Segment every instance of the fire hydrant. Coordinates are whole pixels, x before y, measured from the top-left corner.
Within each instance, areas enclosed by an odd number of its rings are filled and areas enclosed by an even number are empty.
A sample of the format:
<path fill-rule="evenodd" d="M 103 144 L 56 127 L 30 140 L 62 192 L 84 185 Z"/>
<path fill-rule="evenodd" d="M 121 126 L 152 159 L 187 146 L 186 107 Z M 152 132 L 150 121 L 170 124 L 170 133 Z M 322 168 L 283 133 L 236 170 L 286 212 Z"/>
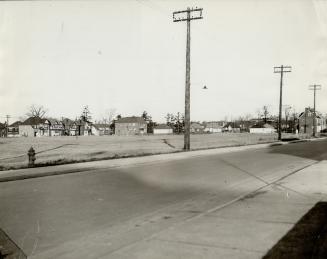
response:
<path fill-rule="evenodd" d="M 34 167 L 34 164 L 36 159 L 35 154 L 35 149 L 34 151 L 33 147 L 31 147 L 28 152 L 28 160 L 29 158 L 28 163 L 28 167 Z"/>

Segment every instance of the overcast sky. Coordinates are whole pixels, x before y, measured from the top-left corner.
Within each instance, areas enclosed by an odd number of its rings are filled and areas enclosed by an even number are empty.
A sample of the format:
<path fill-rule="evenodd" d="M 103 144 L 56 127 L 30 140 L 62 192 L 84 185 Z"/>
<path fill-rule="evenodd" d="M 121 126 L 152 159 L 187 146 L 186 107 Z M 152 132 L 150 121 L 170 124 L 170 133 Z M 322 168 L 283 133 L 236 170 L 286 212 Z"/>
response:
<path fill-rule="evenodd" d="M 249 113 L 256 116 L 256 110 L 267 104 L 272 114 L 278 111 L 280 74 L 273 74 L 273 66 L 292 65 L 293 71 L 285 75 L 283 97 L 283 102 L 300 111 L 306 106 L 313 106 L 313 92 L 308 90 L 308 85 L 316 83 L 324 86 L 317 96 L 317 110 L 327 113 L 327 0 L 241 0 L 181 1 L 128 0 L 124 1 L 109 1 L 44 1 L 0 2 L 0 121 L 4 121 L 7 114 L 12 116 L 11 122 L 24 115 L 31 104 L 43 105 L 49 110 L 48 115 L 54 117 L 69 117 L 73 119 L 81 114 L 83 105 L 88 105 L 94 119 L 101 119 L 109 109 L 114 109 L 123 116 L 140 115 L 145 109 L 156 121 L 163 122 L 167 113 L 184 112 L 186 22 L 172 22 L 172 12 L 196 6 L 203 7 L 203 19 L 192 21 L 191 26 L 191 120 L 198 121 L 236 118 Z M 204 84 L 209 89 L 203 90 Z"/>

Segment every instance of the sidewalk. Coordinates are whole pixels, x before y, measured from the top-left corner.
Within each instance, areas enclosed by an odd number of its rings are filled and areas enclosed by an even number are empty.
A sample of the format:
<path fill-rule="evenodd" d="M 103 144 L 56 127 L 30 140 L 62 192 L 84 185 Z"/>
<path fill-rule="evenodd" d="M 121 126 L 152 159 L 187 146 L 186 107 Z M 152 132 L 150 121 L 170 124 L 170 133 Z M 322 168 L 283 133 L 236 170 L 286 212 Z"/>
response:
<path fill-rule="evenodd" d="M 292 175 L 274 184 L 259 189 L 254 193 L 243 197 L 225 207 L 218 207 L 194 217 L 149 238 L 105 256 L 102 258 L 159 258 L 192 258 L 196 259 L 203 258 L 260 258 L 265 255 L 270 248 L 291 229 L 298 220 L 320 200 L 327 201 L 327 161 L 322 161 Z"/>
<path fill-rule="evenodd" d="M 13 181 L 48 176 L 82 172 L 108 168 L 112 168 L 125 166 L 129 166 L 152 163 L 156 163 L 163 162 L 169 160 L 175 160 L 184 159 L 192 157 L 219 154 L 262 148 L 266 148 L 272 145 L 269 143 L 267 144 L 260 144 L 243 146 L 219 148 L 184 152 L 164 154 L 157 155 L 136 157 L 130 158 L 124 158 L 108 160 L 102 160 L 98 161 L 90 162 L 67 164 L 55 166 L 39 167 L 23 169 L 14 170 L 0 171 L 0 182 Z"/>

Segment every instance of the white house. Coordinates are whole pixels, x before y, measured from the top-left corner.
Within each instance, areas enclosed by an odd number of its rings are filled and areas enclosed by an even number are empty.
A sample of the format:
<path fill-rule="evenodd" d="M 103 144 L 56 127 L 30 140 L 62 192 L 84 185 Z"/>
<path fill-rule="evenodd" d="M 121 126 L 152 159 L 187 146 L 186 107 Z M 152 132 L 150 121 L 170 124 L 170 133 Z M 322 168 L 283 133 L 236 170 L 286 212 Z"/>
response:
<path fill-rule="evenodd" d="M 155 126 L 153 130 L 153 134 L 171 134 L 173 133 L 173 129 L 169 126 L 165 124 L 160 124 L 156 126 Z"/>
<path fill-rule="evenodd" d="M 275 133 L 276 131 L 276 130 L 272 125 L 265 123 L 267 124 L 257 124 L 251 127 L 250 129 L 250 133 L 255 133 L 268 134 Z"/>
<path fill-rule="evenodd" d="M 204 132 L 209 133 L 218 133 L 222 132 L 223 124 L 222 122 L 218 122 L 212 121 L 214 122 L 207 122 L 204 129 Z"/>

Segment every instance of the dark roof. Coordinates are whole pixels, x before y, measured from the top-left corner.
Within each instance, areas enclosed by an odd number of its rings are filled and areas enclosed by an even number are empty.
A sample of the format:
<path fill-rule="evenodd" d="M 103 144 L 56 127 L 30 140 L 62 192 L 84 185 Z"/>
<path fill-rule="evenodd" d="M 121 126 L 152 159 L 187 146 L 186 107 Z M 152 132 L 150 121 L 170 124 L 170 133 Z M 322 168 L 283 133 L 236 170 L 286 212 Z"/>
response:
<path fill-rule="evenodd" d="M 54 125 L 55 124 L 62 124 L 64 123 L 59 120 L 54 118 L 49 118 L 47 119 L 50 123 L 50 124 Z"/>
<path fill-rule="evenodd" d="M 224 128 L 228 128 L 230 126 L 232 128 L 240 128 L 240 125 L 237 123 L 232 122 L 228 122 L 224 127 Z"/>
<path fill-rule="evenodd" d="M 146 123 L 143 117 L 137 117 L 133 116 L 131 117 L 126 117 L 118 119 L 115 123 Z"/>
<path fill-rule="evenodd" d="M 18 121 L 15 122 L 8 126 L 11 127 L 17 127 L 23 123 L 24 122 Z"/>
<path fill-rule="evenodd" d="M 37 117 L 31 117 L 27 119 L 20 125 L 33 125 L 44 124 L 47 120 L 48 119 Z"/>
<path fill-rule="evenodd" d="M 275 128 L 271 125 L 266 123 L 267 124 L 261 123 L 257 124 L 256 124 L 251 127 L 252 128 Z"/>
<path fill-rule="evenodd" d="M 0 129 L 4 129 L 6 127 L 4 123 L 0 123 Z"/>
<path fill-rule="evenodd" d="M 155 125 L 154 129 L 173 129 L 171 127 L 165 124 L 160 124 L 156 126 Z"/>
<path fill-rule="evenodd" d="M 64 118 L 62 121 L 62 123 L 66 126 L 70 126 L 75 124 L 76 122 L 68 118 Z"/>

